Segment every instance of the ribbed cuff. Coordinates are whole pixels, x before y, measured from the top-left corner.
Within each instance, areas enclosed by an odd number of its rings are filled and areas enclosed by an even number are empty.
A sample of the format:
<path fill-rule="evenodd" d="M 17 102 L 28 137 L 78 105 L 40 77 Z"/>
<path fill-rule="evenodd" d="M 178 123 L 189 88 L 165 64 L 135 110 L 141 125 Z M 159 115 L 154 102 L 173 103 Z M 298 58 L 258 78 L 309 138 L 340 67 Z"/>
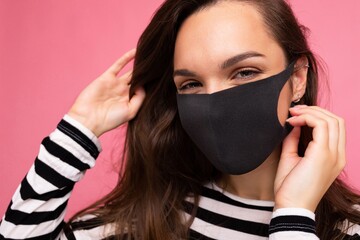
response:
<path fill-rule="evenodd" d="M 311 233 L 316 234 L 315 219 L 315 214 L 307 209 L 297 208 L 284 208 L 278 209 L 273 213 L 272 221 L 271 219 L 269 230 L 269 235 L 277 232 L 290 231 L 297 231 Z"/>

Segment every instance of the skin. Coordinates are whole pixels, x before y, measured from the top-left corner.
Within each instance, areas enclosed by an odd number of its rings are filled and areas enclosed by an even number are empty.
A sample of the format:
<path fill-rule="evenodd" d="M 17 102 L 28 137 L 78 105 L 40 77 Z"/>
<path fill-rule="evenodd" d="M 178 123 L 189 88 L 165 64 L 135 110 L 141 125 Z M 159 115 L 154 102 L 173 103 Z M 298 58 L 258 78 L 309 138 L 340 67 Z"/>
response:
<path fill-rule="evenodd" d="M 290 102 L 295 100 L 304 94 L 306 83 L 306 58 L 300 58 L 296 63 L 296 67 L 291 77 L 280 93 L 278 105 L 278 115 L 280 123 L 288 122 L 295 127 L 290 134 L 284 140 L 281 149 L 277 148 L 260 167 L 249 173 L 238 176 L 224 175 L 217 184 L 221 186 L 226 186 L 226 190 L 242 197 L 275 201 L 275 209 L 292 207 L 304 208 L 314 212 L 319 202 L 326 191 L 345 166 L 345 125 L 343 119 L 321 108 L 314 106 L 299 106 L 289 109 Z M 259 81 L 264 78 L 281 72 L 287 65 L 283 50 L 279 45 L 267 32 L 261 16 L 253 6 L 232 1 L 224 1 L 191 15 L 183 24 L 177 37 L 174 58 L 174 82 L 180 93 L 211 93 L 219 91 L 252 81 Z M 131 72 L 118 76 L 119 71 L 133 59 L 135 51 L 131 50 L 114 63 L 110 68 L 83 90 L 67 114 L 84 125 L 98 136 L 117 127 L 133 118 L 139 109 L 145 97 L 144 89 L 137 89 L 134 96 L 129 100 L 129 84 Z M 310 143 L 303 158 L 296 155 L 300 133 L 300 127 L 306 125 L 313 127 L 313 139 Z M 235 56 L 250 52 L 262 55 L 259 57 L 249 56 L 241 61 L 225 61 Z M 287 119 L 289 110 L 293 117 Z M 231 66 L 223 62 L 232 62 Z"/>

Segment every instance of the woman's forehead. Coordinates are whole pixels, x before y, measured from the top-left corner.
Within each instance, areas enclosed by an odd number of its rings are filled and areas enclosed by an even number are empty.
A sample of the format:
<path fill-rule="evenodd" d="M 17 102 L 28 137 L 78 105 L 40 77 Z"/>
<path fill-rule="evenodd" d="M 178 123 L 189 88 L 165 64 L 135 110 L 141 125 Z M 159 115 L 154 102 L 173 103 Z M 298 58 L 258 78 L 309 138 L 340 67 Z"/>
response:
<path fill-rule="evenodd" d="M 180 64 L 184 61 L 195 61 L 200 58 L 213 59 L 226 58 L 230 55 L 237 54 L 243 52 L 254 51 L 259 52 L 265 55 L 274 52 L 274 48 L 280 47 L 270 35 L 264 23 L 261 15 L 253 5 L 232 1 L 225 1 L 212 5 L 197 12 L 186 19 L 179 30 L 175 46 L 174 61 L 175 65 Z"/>

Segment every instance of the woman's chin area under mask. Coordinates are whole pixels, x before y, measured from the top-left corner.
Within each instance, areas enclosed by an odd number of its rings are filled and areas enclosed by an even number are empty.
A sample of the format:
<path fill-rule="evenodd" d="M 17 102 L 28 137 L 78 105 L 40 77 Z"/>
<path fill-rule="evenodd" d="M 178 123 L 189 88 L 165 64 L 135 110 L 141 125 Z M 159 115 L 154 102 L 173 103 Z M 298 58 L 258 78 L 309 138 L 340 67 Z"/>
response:
<path fill-rule="evenodd" d="M 281 147 L 277 147 L 270 155 L 260 166 L 253 170 L 247 173 L 240 175 L 236 175 L 222 174 L 220 178 L 215 182 L 219 187 L 232 194 L 244 198 L 248 199 L 270 201 L 274 201 L 274 182 L 276 175 L 278 164 L 280 157 Z"/>

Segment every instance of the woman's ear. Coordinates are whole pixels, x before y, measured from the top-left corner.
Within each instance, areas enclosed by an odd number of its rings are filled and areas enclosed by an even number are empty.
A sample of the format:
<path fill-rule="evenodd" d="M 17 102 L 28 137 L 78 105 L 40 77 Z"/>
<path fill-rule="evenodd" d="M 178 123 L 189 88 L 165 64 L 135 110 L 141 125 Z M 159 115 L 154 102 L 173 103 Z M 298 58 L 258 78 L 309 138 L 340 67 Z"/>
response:
<path fill-rule="evenodd" d="M 308 60 L 306 56 L 301 56 L 296 62 L 294 66 L 294 70 L 291 79 L 293 95 L 292 100 L 293 102 L 297 102 L 302 98 L 305 93 L 307 80 L 307 74 L 309 66 L 309 64 Z"/>

